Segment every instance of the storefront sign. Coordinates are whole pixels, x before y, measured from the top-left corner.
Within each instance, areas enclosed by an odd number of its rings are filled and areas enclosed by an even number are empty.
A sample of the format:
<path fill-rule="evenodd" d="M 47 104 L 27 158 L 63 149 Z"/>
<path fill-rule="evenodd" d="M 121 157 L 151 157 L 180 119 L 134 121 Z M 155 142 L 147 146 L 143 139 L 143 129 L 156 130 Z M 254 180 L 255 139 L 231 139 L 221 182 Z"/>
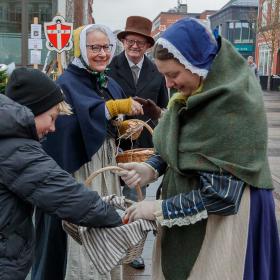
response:
<path fill-rule="evenodd" d="M 234 45 L 236 49 L 240 52 L 253 52 L 254 48 L 255 47 L 251 44 L 236 44 Z"/>

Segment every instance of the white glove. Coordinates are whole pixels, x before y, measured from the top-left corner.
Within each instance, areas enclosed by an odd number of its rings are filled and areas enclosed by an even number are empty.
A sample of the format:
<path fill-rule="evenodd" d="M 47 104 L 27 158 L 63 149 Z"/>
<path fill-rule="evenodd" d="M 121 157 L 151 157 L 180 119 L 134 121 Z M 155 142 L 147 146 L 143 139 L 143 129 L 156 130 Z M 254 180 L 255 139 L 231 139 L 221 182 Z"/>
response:
<path fill-rule="evenodd" d="M 158 176 L 158 175 L 155 169 L 149 165 L 145 163 L 142 163 L 133 162 L 129 163 L 119 163 L 118 166 L 126 170 L 126 171 L 116 173 L 121 176 L 122 179 L 129 188 L 135 188 L 135 186 L 139 183 L 141 187 L 146 185 L 156 180 Z"/>
<path fill-rule="evenodd" d="M 156 218 L 155 214 L 158 209 L 161 209 L 161 205 L 162 201 L 161 200 L 158 200 L 154 201 L 143 201 L 135 203 L 133 205 L 126 209 L 125 214 L 123 220 L 129 223 L 139 219 L 153 220 L 157 219 Z"/>

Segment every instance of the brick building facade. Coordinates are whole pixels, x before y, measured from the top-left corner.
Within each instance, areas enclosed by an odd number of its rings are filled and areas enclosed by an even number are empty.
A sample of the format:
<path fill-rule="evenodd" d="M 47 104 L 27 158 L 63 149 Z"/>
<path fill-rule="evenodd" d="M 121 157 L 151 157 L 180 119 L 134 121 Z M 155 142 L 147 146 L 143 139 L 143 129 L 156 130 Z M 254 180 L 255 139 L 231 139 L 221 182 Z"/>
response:
<path fill-rule="evenodd" d="M 256 63 L 257 63 L 260 75 L 265 76 L 269 75 L 270 61 L 272 53 L 272 40 L 274 43 L 274 51 L 272 64 L 271 71 L 271 75 L 280 75 L 280 6 L 280 0 L 259 0 L 258 25 L 258 30 L 256 42 Z"/>
<path fill-rule="evenodd" d="M 153 21 L 152 35 L 155 40 L 159 39 L 160 34 L 166 30 L 166 28 L 180 19 L 186 17 L 191 17 L 196 18 L 202 21 L 207 24 L 208 24 L 208 20 L 209 16 L 215 13 L 217 11 L 209 10 L 205 10 L 204 12 L 200 13 L 188 13 L 187 8 L 185 5 L 183 8 L 179 6 L 179 7 L 170 10 L 166 12 L 161 12 Z"/>

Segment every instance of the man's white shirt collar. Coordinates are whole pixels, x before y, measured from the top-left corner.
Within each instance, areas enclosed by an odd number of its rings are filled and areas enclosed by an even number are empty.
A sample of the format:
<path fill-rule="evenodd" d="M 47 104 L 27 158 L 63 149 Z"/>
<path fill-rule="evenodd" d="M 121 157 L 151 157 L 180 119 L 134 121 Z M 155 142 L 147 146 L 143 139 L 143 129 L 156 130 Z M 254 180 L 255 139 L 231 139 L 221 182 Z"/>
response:
<path fill-rule="evenodd" d="M 130 68 L 135 65 L 137 65 L 140 69 L 141 70 L 144 60 L 144 55 L 142 58 L 139 62 L 138 64 L 133 63 L 128 57 L 126 53 L 125 54 L 126 58 L 128 62 Z"/>

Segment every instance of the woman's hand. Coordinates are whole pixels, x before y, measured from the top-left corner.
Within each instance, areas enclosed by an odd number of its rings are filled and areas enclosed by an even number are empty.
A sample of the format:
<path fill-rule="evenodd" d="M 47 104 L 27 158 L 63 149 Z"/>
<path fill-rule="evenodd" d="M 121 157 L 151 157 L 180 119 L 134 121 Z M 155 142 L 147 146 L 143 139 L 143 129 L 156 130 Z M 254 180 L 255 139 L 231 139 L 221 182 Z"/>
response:
<path fill-rule="evenodd" d="M 140 184 L 140 186 L 144 186 L 154 181 L 157 177 L 157 175 L 155 171 L 152 167 L 147 164 L 143 163 L 132 162 L 130 163 L 119 163 L 118 166 L 126 170 L 116 173 L 121 176 L 122 179 L 129 188 L 135 188 L 136 184 Z"/>
<path fill-rule="evenodd" d="M 126 115 L 132 116 L 139 115 L 143 115 L 144 113 L 142 106 L 140 103 L 132 99 L 131 109 L 130 112 Z"/>
<path fill-rule="evenodd" d="M 161 200 L 158 200 L 154 201 L 143 201 L 135 203 L 133 205 L 126 209 L 125 214 L 123 218 L 123 222 L 126 223 L 130 223 L 134 221 L 139 219 L 154 220 L 156 219 L 155 213 L 158 211 L 161 211 L 161 205 L 162 201 Z"/>
<path fill-rule="evenodd" d="M 124 99 L 118 99 L 114 100 L 112 99 L 105 102 L 107 103 L 105 103 L 111 117 L 112 119 L 120 114 L 123 114 L 131 116 L 136 115 L 143 115 L 143 112 L 142 105 L 136 101 L 131 98 L 128 98 Z"/>

